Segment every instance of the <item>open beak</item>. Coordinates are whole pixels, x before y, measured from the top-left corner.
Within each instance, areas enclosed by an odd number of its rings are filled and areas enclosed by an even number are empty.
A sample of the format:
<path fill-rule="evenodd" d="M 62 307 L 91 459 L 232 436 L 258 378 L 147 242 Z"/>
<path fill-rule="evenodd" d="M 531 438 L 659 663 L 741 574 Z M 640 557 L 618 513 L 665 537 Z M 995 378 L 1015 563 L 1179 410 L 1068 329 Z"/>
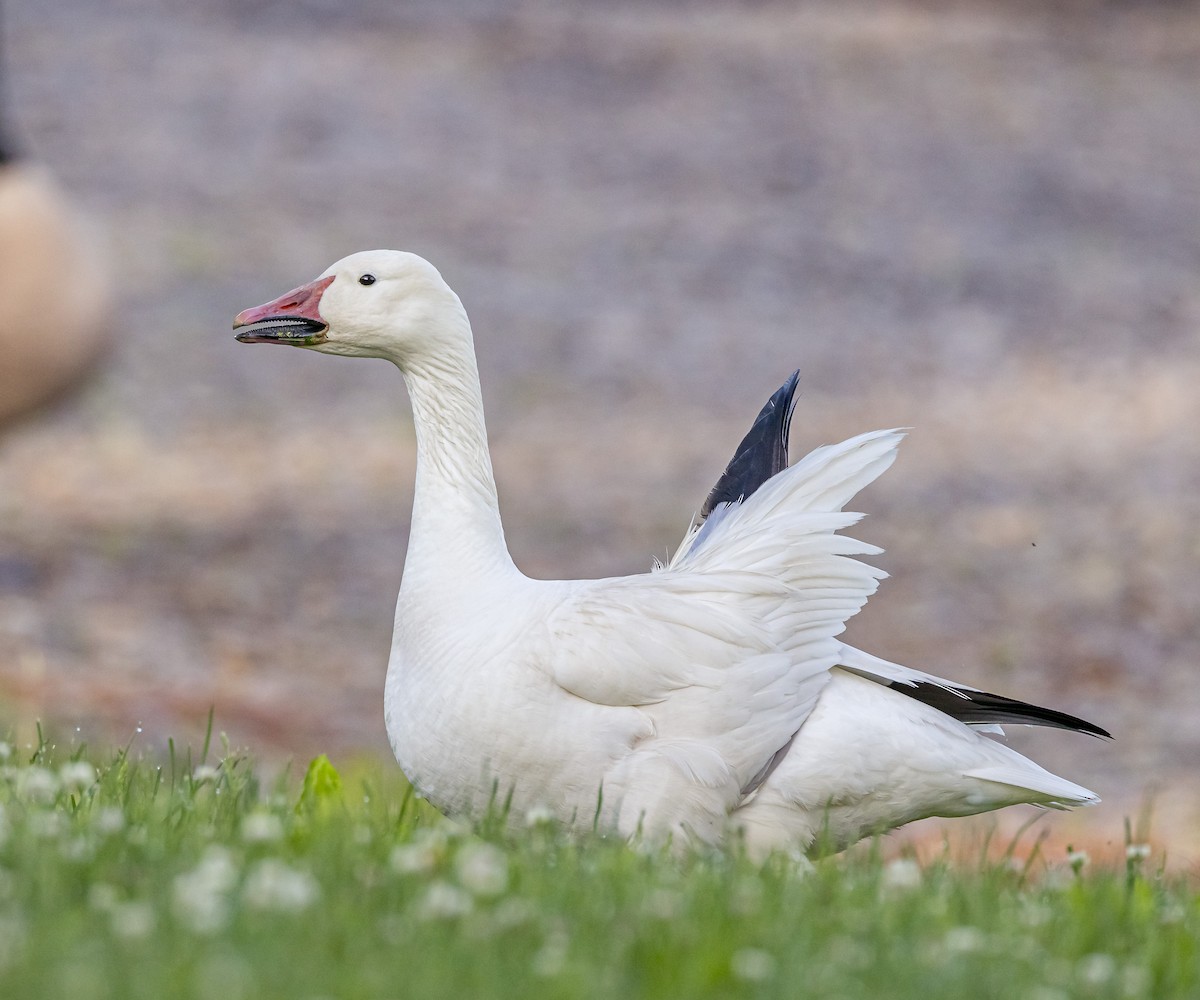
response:
<path fill-rule="evenodd" d="M 303 285 L 268 303 L 242 311 L 234 318 L 233 329 L 237 330 L 236 339 L 244 343 L 282 343 L 300 346 L 311 346 L 325 342 L 327 325 L 320 316 L 319 305 L 322 294 L 334 279 L 332 275 Z"/>

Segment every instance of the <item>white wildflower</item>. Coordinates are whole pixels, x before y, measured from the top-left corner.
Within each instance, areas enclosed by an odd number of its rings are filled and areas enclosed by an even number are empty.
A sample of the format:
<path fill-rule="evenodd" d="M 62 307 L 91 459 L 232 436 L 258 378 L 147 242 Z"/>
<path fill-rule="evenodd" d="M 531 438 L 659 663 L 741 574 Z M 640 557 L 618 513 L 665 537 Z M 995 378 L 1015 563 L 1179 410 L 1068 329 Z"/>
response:
<path fill-rule="evenodd" d="M 197 766 L 193 769 L 191 777 L 194 783 L 201 784 L 211 781 L 215 781 L 218 775 L 218 768 L 211 765 L 203 764 Z"/>
<path fill-rule="evenodd" d="M 92 822 L 95 829 L 101 834 L 110 835 L 121 832 L 125 826 L 125 814 L 119 807 L 106 807 L 94 813 Z"/>
<path fill-rule="evenodd" d="M 83 862 L 93 859 L 95 853 L 93 841 L 89 837 L 81 835 L 62 842 L 60 849 L 60 854 L 66 861 Z"/>
<path fill-rule="evenodd" d="M 525 814 L 524 819 L 526 827 L 533 827 L 550 824 L 554 821 L 555 816 L 552 810 L 547 806 L 542 804 L 538 804 L 528 809 Z"/>
<path fill-rule="evenodd" d="M 432 827 L 425 830 L 417 830 L 417 837 L 426 836 L 434 837 L 441 843 L 445 844 L 450 842 L 468 838 L 472 835 L 472 828 L 466 823 L 449 818 L 443 817 L 436 827 Z"/>
<path fill-rule="evenodd" d="M 1090 857 L 1086 850 L 1079 850 L 1069 849 L 1066 858 L 1068 864 L 1074 872 L 1078 873 L 1090 863 Z"/>
<path fill-rule="evenodd" d="M 947 951 L 953 953 L 968 953 L 982 950 L 986 943 L 986 936 L 979 928 L 972 926 L 960 926 L 949 929 L 944 937 L 943 944 Z"/>
<path fill-rule="evenodd" d="M 209 888 L 219 891 L 228 891 L 236 883 L 238 876 L 238 869 L 230 852 L 219 845 L 210 845 L 204 852 L 197 866 L 192 872 L 199 880 L 198 884 L 203 888 Z"/>
<path fill-rule="evenodd" d="M 1161 925 L 1168 925 L 1178 923 L 1184 920 L 1187 915 L 1187 911 L 1184 906 L 1177 902 L 1172 901 L 1164 904 L 1160 910 L 1158 919 Z"/>
<path fill-rule="evenodd" d="M 19 794 L 34 802 L 49 803 L 53 801 L 59 790 L 59 779 L 53 772 L 46 768 L 34 765 L 17 771 L 17 789 Z"/>
<path fill-rule="evenodd" d="M 261 812 L 256 812 L 246 816 L 241 825 L 241 835 L 243 840 L 248 843 L 269 843 L 278 841 L 283 837 L 284 831 L 282 820 L 276 814 Z"/>
<path fill-rule="evenodd" d="M 64 815 L 57 812 L 46 811 L 30 813 L 27 820 L 27 831 L 36 838 L 51 839 L 60 835 L 65 827 Z"/>
<path fill-rule="evenodd" d="M 173 886 L 173 910 L 177 918 L 198 933 L 213 933 L 225 926 L 229 916 L 229 904 L 228 895 L 238 879 L 238 871 L 228 851 L 214 844 L 208 848 L 195 868 L 176 877 Z"/>
<path fill-rule="evenodd" d="M 409 843 L 395 846 L 392 851 L 389 858 L 389 864 L 393 871 L 403 874 L 417 874 L 430 871 L 436 866 L 438 858 L 438 852 L 433 845 L 426 843 Z"/>
<path fill-rule="evenodd" d="M 151 905 L 143 901 L 118 902 L 109 911 L 111 927 L 114 933 L 119 937 L 129 940 L 146 938 L 154 929 L 156 922 L 155 913 Z"/>
<path fill-rule="evenodd" d="M 1109 953 L 1091 953 L 1081 958 L 1076 965 L 1076 971 L 1080 979 L 1090 986 L 1100 986 L 1112 980 L 1116 974 L 1118 966 L 1116 959 Z"/>
<path fill-rule="evenodd" d="M 177 919 L 199 934 L 214 934 L 225 926 L 229 918 L 229 903 L 225 896 L 214 893 L 191 893 L 179 890 L 177 886 L 173 901 L 173 911 Z"/>
<path fill-rule="evenodd" d="M 409 843 L 395 846 L 390 856 L 390 867 L 401 874 L 413 874 L 432 871 L 447 853 L 452 833 L 457 835 L 458 829 L 446 823 L 433 827 L 417 829 Z"/>
<path fill-rule="evenodd" d="M 459 883 L 477 897 L 494 897 L 502 894 L 508 886 L 508 860 L 503 851 L 493 845 L 485 843 L 469 843 L 461 848 L 455 860 L 455 867 Z"/>
<path fill-rule="evenodd" d="M 296 869 L 277 859 L 267 858 L 256 863 L 248 872 L 243 889 L 243 899 L 249 907 L 260 910 L 295 911 L 306 909 L 320 897 L 320 886 L 310 873 Z"/>
<path fill-rule="evenodd" d="M 922 871 L 920 866 L 915 860 L 907 858 L 898 858 L 891 861 L 884 867 L 881 879 L 882 886 L 887 889 L 898 890 L 918 888 L 922 883 Z"/>
<path fill-rule="evenodd" d="M 535 975 L 543 977 L 551 977 L 559 974 L 565 967 L 569 943 L 569 939 L 566 931 L 559 928 L 548 934 L 542 946 L 533 958 L 532 969 Z"/>
<path fill-rule="evenodd" d="M 473 909 L 473 897 L 463 889 L 443 881 L 437 881 L 430 885 L 418 908 L 418 915 L 423 919 L 452 919 L 464 916 Z"/>
<path fill-rule="evenodd" d="M 1074 884 L 1075 879 L 1069 867 L 1058 865 L 1047 868 L 1042 883 L 1047 890 L 1062 891 Z"/>
<path fill-rule="evenodd" d="M 427 844 L 441 849 L 445 847 L 462 832 L 458 826 L 447 821 L 434 826 L 418 828 L 414 833 L 412 839 L 414 843 Z"/>
<path fill-rule="evenodd" d="M 1146 843 L 1132 843 L 1127 845 L 1126 850 L 1126 859 L 1133 861 L 1140 861 L 1149 857 L 1151 852 L 1151 846 Z"/>
<path fill-rule="evenodd" d="M 734 953 L 731 960 L 731 970 L 735 978 L 750 982 L 760 982 L 770 979 L 775 973 L 776 961 L 770 953 L 758 948 L 742 948 Z"/>
<path fill-rule="evenodd" d="M 65 762 L 59 769 L 59 779 L 64 788 L 78 790 L 87 788 L 94 784 L 97 777 L 95 768 L 91 763 L 81 760 Z"/>

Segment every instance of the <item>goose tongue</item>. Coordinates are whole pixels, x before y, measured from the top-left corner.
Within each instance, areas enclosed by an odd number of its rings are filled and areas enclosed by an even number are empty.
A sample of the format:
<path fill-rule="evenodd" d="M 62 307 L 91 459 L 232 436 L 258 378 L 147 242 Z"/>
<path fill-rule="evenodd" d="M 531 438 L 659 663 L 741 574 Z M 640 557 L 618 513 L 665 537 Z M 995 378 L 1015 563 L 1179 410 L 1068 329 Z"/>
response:
<path fill-rule="evenodd" d="M 242 311 L 234 318 L 233 329 L 237 330 L 236 339 L 244 343 L 284 343 L 302 346 L 310 346 L 324 341 L 327 325 L 320 316 L 319 305 L 322 294 L 335 277 L 329 276 L 301 286 L 268 303 Z"/>

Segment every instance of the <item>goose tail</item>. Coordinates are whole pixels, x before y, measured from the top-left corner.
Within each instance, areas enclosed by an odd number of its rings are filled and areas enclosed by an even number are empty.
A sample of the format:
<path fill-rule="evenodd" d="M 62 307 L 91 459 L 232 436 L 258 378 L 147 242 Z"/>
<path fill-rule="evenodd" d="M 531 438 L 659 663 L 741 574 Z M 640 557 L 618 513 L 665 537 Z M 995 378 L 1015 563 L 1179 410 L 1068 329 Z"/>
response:
<path fill-rule="evenodd" d="M 1097 804 L 1102 800 L 1095 792 L 1043 769 L 1024 758 L 1020 758 L 1020 762 L 1004 765 L 981 767 L 965 772 L 966 777 L 1002 785 L 1025 792 L 1020 801 L 1055 809 L 1064 809 Z"/>

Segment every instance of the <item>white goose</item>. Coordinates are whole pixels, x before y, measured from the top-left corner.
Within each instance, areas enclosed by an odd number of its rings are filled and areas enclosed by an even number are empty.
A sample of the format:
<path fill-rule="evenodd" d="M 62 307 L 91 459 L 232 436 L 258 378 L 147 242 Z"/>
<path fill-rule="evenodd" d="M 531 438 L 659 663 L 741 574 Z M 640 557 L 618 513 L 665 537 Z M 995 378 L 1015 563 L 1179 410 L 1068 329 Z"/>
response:
<path fill-rule="evenodd" d="M 385 720 L 394 755 L 416 788 L 444 813 L 478 815 L 495 800 L 509 800 L 516 817 L 541 807 L 566 823 L 684 843 L 718 844 L 737 834 L 757 856 L 777 848 L 834 849 L 923 817 L 968 815 L 1021 802 L 1059 808 L 1098 802 L 1095 793 L 1055 775 L 984 734 L 1002 722 L 1055 726 L 1107 737 L 1104 731 L 1080 719 L 990 694 L 876 658 L 838 641 L 846 620 L 860 609 L 885 574 L 853 558 L 881 550 L 836 533 L 860 519 L 842 506 L 890 465 L 902 433 L 882 430 L 819 449 L 786 469 L 786 441 L 795 376 L 770 400 L 702 511 L 712 515 L 690 531 L 670 563 L 647 574 L 599 580 L 543 581 L 524 577 L 508 555 L 498 507 L 470 325 L 461 302 L 430 263 L 410 253 L 382 250 L 346 256 L 316 280 L 235 318 L 238 341 L 298 345 L 331 355 L 386 358 L 400 368 L 409 389 L 418 444 L 412 524 L 386 681 Z"/>

